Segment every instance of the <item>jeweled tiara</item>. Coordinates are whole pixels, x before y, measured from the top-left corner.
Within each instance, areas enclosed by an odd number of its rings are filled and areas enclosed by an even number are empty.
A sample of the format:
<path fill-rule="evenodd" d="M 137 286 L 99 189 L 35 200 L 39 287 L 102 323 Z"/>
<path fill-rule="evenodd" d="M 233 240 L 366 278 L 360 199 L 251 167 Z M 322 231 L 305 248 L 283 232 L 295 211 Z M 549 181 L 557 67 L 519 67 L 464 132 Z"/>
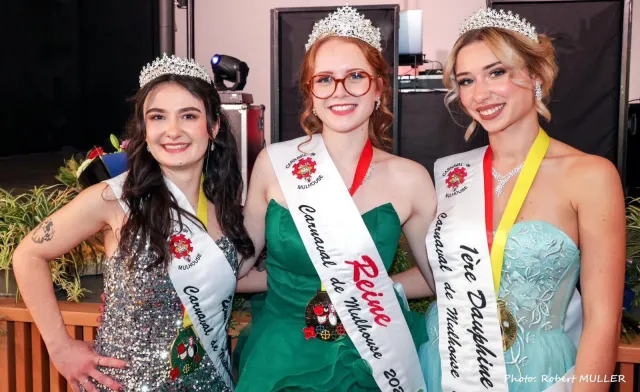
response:
<path fill-rule="evenodd" d="M 146 65 L 142 70 L 139 77 L 139 83 L 141 88 L 153 79 L 165 74 L 171 74 L 195 77 L 203 80 L 211 84 L 211 79 L 206 69 L 192 59 L 184 59 L 171 54 L 171 58 L 164 52 L 162 58 L 157 58 L 153 62 Z"/>
<path fill-rule="evenodd" d="M 539 42 L 537 34 L 534 27 L 524 19 L 520 19 L 518 14 L 514 15 L 511 11 L 506 12 L 502 9 L 498 11 L 496 10 L 487 8 L 478 11 L 466 19 L 462 24 L 460 31 L 460 36 L 469 31 L 479 29 L 490 27 L 502 28 L 516 32 L 526 36 L 536 42 Z"/>
<path fill-rule="evenodd" d="M 381 34 L 379 28 L 373 26 L 370 20 L 365 19 L 364 15 L 357 13 L 357 10 L 347 5 L 338 9 L 327 17 L 314 24 L 312 32 L 309 36 L 308 43 L 304 46 L 307 52 L 315 42 L 320 38 L 328 35 L 333 36 L 350 37 L 360 39 L 378 50 L 382 52 L 381 41 Z"/>

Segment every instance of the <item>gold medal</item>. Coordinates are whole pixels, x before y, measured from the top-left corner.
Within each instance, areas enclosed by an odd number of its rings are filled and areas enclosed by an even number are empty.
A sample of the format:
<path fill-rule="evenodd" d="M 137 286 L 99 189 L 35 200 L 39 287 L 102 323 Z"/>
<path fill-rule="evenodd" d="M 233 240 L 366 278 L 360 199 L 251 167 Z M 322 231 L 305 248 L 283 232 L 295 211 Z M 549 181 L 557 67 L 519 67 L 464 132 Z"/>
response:
<path fill-rule="evenodd" d="M 518 178 L 506 206 L 495 234 L 493 236 L 493 200 L 490 192 L 485 198 L 485 214 L 492 218 L 486 220 L 486 229 L 492 267 L 495 294 L 499 293 L 504 256 L 508 235 L 515 222 L 536 175 L 549 147 L 550 139 L 544 130 L 540 128 L 537 136 L 526 158 Z M 502 337 L 504 351 L 508 350 L 515 342 L 517 337 L 517 326 L 516 319 L 506 305 L 504 299 L 497 298 L 499 320 Z M 492 184 L 492 177 L 491 173 L 492 161 L 491 149 L 488 148 L 483 161 L 483 171 L 485 183 L 485 190 L 487 184 Z"/>
<path fill-rule="evenodd" d="M 507 307 L 505 301 L 502 299 L 498 298 L 497 302 L 498 304 L 498 313 L 502 337 L 503 347 L 503 351 L 507 351 L 514 343 L 517 337 L 517 324 L 515 318 Z"/>

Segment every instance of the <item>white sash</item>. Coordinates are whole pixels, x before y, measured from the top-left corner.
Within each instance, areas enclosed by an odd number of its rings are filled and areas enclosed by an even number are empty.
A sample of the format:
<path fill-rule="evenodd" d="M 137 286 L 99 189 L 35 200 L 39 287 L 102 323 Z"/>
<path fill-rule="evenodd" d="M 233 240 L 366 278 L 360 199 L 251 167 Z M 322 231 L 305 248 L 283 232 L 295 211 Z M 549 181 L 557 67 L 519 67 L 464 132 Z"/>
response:
<path fill-rule="evenodd" d="M 427 236 L 427 249 L 436 284 L 439 325 L 439 348 L 441 359 L 443 391 L 461 392 L 475 390 L 508 391 L 506 372 L 498 314 L 485 226 L 483 162 L 486 146 L 469 152 L 439 159 L 433 166 L 438 203 L 437 213 Z"/>
<path fill-rule="evenodd" d="M 369 363 L 377 384 L 382 391 L 396 391 L 414 392 L 426 390 L 415 346 L 394 291 L 393 284 L 387 273 L 374 242 L 326 149 L 321 135 L 314 135 L 311 141 L 306 137 L 270 145 L 268 152 L 291 214 L 306 249 L 348 334 L 363 359 Z M 311 166 L 311 177 L 299 178 L 293 173 L 294 167 L 302 160 Z M 300 319 L 305 320 L 302 313 Z"/>
<path fill-rule="evenodd" d="M 429 259 L 436 283 L 439 330 L 439 348 L 442 372 L 442 390 L 459 392 L 474 390 L 508 391 L 506 372 L 489 249 L 488 250 L 485 217 L 483 161 L 487 146 L 467 152 L 447 157 L 437 160 L 434 166 L 434 177 L 438 201 L 437 213 L 428 233 L 426 241 Z M 567 311 L 565 328 L 576 345 L 581 332 L 582 312 L 579 293 L 575 290 Z M 570 391 L 572 383 L 573 367 L 557 383 L 546 390 L 550 392 Z"/>
<path fill-rule="evenodd" d="M 174 223 L 171 237 L 184 235 L 181 240 L 190 242 L 191 249 L 179 257 L 175 255 L 169 267 L 169 276 L 183 305 L 187 311 L 196 333 L 214 366 L 229 388 L 234 389 L 229 354 L 227 348 L 228 333 L 227 329 L 236 285 L 236 277 L 224 254 L 207 232 L 190 220 L 183 217 L 183 228 L 181 232 L 175 219 L 176 215 L 173 211 Z M 195 215 L 193 209 L 184 195 L 178 187 L 165 177 L 165 182 L 181 208 Z M 128 208 L 121 198 L 123 185 L 127 172 L 104 182 L 109 184 L 125 212 L 128 213 Z"/>

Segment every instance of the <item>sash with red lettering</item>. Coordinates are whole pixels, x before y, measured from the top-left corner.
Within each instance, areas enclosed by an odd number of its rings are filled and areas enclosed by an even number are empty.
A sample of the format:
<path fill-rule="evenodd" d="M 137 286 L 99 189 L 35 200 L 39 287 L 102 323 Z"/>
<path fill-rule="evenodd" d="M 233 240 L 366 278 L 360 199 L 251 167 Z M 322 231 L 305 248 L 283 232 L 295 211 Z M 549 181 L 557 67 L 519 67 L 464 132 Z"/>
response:
<path fill-rule="evenodd" d="M 396 392 L 400 391 L 415 392 L 426 390 L 415 346 L 395 293 L 392 280 L 388 276 L 380 255 L 370 234 L 337 169 L 329 156 L 321 135 L 314 135 L 311 140 L 307 137 L 270 145 L 267 150 L 295 224 L 313 264 L 348 335 L 354 343 L 362 358 L 370 364 L 376 383 L 382 391 Z M 301 315 L 301 330 L 304 325 L 304 315 Z"/>

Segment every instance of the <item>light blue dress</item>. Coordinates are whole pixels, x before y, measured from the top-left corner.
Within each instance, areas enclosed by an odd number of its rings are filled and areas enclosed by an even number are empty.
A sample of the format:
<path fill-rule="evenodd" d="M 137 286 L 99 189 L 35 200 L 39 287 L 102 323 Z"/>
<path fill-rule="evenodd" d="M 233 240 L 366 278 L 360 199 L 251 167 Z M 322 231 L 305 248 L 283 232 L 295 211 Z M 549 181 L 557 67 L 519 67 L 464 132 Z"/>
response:
<path fill-rule="evenodd" d="M 521 221 L 513 226 L 506 243 L 499 297 L 504 298 L 509 309 L 518 322 L 517 340 L 504 354 L 509 392 L 534 392 L 542 391 L 554 384 L 554 377 L 560 378 L 575 364 L 577 348 L 575 340 L 568 335 L 566 329 L 567 309 L 572 298 L 579 275 L 580 261 L 580 251 L 570 237 L 549 223 L 538 221 Z M 434 301 L 427 313 L 426 320 L 429 341 L 420 347 L 419 354 L 428 392 L 441 392 L 441 370 L 438 346 L 439 340 L 437 308 Z"/>

